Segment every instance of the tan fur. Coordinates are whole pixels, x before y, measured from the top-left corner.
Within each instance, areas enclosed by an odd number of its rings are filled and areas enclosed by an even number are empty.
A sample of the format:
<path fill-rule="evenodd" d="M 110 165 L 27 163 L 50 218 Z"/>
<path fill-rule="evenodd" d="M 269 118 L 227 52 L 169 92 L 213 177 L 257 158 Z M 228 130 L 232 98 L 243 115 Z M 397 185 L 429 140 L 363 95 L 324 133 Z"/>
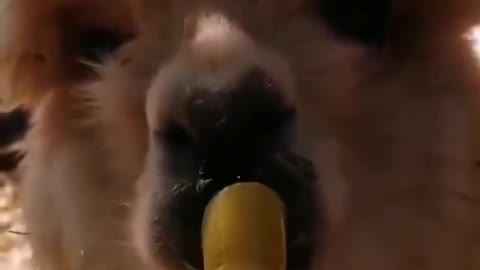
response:
<path fill-rule="evenodd" d="M 314 269 L 337 270 L 360 269 L 476 269 L 480 267 L 478 238 L 480 233 L 479 188 L 475 164 L 476 124 L 479 118 L 477 66 L 469 42 L 461 36 L 474 24 L 479 8 L 474 0 L 393 1 L 393 26 L 386 47 L 378 51 L 336 38 L 318 21 L 308 17 L 300 10 L 307 1 L 237 1 L 231 0 L 201 1 L 176 0 L 172 1 L 136 0 L 125 1 L 89 0 L 0 0 L 0 85 L 2 93 L 14 103 L 25 103 L 34 109 L 34 127 L 29 136 L 24 171 L 23 203 L 36 265 L 42 270 L 120 270 L 157 268 L 159 264 L 145 245 L 145 214 L 152 200 L 151 132 L 163 125 L 165 116 L 173 114 L 182 98 L 176 97 L 169 87 L 174 80 L 189 80 L 215 86 L 232 79 L 245 65 L 258 64 L 285 87 L 285 94 L 300 110 L 300 126 L 319 176 L 318 189 L 324 200 L 328 225 L 326 236 L 319 241 Z M 120 49 L 105 65 L 98 67 L 101 78 L 92 82 L 79 75 L 76 54 L 76 34 L 85 29 L 98 26 L 135 34 L 137 38 Z M 196 40 L 202 27 L 196 27 L 206 7 L 233 24 L 225 36 Z M 165 270 L 171 262 L 162 262 Z"/>

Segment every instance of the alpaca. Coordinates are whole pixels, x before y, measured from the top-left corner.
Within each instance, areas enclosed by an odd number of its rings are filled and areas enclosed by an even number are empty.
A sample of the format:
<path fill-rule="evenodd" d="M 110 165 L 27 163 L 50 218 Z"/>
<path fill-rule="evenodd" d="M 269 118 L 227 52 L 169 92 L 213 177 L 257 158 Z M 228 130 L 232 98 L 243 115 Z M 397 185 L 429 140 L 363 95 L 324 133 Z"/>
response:
<path fill-rule="evenodd" d="M 479 225 L 477 171 L 476 161 L 480 114 L 477 90 L 479 86 L 478 63 L 465 33 L 479 21 L 480 8 L 477 0 L 378 0 L 374 1 L 320 0 L 235 1 L 231 0 L 0 0 L 0 94 L 11 105 L 21 105 L 31 110 L 31 126 L 25 140 L 26 155 L 21 164 L 22 203 L 35 266 L 42 270 L 99 270 L 202 269 L 201 220 L 206 203 L 220 190 L 235 182 L 258 181 L 277 191 L 287 208 L 287 269 L 351 270 L 356 269 L 475 269 L 480 266 L 478 241 Z"/>

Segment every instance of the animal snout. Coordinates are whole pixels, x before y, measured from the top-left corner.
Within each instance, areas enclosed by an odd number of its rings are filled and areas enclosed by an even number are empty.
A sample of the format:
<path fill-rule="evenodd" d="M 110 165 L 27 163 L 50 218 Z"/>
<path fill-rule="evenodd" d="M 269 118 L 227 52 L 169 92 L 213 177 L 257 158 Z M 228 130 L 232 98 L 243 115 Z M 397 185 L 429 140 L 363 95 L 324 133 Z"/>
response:
<path fill-rule="evenodd" d="M 222 144 L 237 144 L 241 141 L 252 141 L 264 139 L 269 136 L 273 136 L 276 129 L 294 113 L 293 107 L 288 106 L 278 90 L 278 86 L 259 68 L 251 68 L 234 81 L 222 87 L 225 89 L 199 89 L 193 93 L 186 106 L 186 118 L 194 141 L 201 145 L 208 146 Z"/>
<path fill-rule="evenodd" d="M 248 34 L 225 15 L 214 12 L 205 12 L 186 20 L 183 44 L 156 75 L 147 97 L 147 113 L 151 130 L 169 131 L 174 126 L 175 134 L 196 146 L 199 151 L 212 149 L 212 145 L 238 144 L 239 140 L 259 141 L 277 132 L 295 112 L 286 95 L 292 88 L 290 74 L 286 65 L 279 57 L 256 42 L 254 38 Z"/>
<path fill-rule="evenodd" d="M 288 253 L 289 259 L 294 265 L 308 264 L 312 245 L 314 222 L 309 218 L 314 211 L 312 179 L 314 179 L 312 167 L 306 160 L 292 152 L 287 134 L 289 123 L 295 122 L 295 110 L 281 93 L 281 86 L 260 67 L 253 66 L 228 83 L 216 88 L 186 85 L 182 88 L 175 88 L 178 94 L 171 117 L 161 124 L 154 137 L 153 158 L 155 172 L 152 177 L 163 200 L 153 201 L 150 244 L 154 253 L 164 260 L 173 256 L 198 269 L 202 268 L 201 235 L 202 220 L 206 206 L 217 193 L 233 184 L 252 181 L 259 182 L 275 191 L 286 204 L 290 226 L 287 232 L 289 247 Z M 154 241 L 170 243 L 170 246 L 159 245 Z"/>
<path fill-rule="evenodd" d="M 160 117 L 157 122 L 156 138 L 163 144 L 181 144 L 202 155 L 215 156 L 220 156 L 234 150 L 242 152 L 259 145 L 271 145 L 295 115 L 295 109 L 282 94 L 281 86 L 260 67 L 252 66 L 229 82 L 217 87 L 210 87 L 194 85 L 187 83 L 175 88 L 176 93 L 173 95 L 168 119 Z M 166 106 L 159 106 L 159 110 L 164 110 Z"/>

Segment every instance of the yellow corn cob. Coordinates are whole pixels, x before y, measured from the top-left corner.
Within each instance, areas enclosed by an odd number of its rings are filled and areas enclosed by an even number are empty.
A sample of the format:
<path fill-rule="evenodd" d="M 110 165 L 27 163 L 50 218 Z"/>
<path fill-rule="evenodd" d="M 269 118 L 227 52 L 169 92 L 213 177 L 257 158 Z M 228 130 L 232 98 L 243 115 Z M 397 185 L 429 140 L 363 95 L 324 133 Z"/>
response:
<path fill-rule="evenodd" d="M 204 217 L 202 230 L 204 265 L 204 270 L 285 270 L 286 266 L 285 219 L 285 209 L 281 200 L 272 190 L 265 186 L 257 183 L 239 183 L 226 188 L 213 198 L 206 210 Z"/>

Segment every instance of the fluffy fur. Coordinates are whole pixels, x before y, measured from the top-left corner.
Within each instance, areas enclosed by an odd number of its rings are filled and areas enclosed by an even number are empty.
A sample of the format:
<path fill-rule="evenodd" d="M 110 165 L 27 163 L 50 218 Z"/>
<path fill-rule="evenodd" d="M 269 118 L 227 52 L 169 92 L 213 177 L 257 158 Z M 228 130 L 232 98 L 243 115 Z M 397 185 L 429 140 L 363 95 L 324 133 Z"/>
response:
<path fill-rule="evenodd" d="M 475 269 L 479 267 L 479 195 L 475 152 L 478 116 L 478 64 L 464 34 L 476 21 L 480 9 L 474 0 L 391 1 L 387 30 L 381 44 L 372 45 L 339 37 L 311 7 L 323 1 L 145 0 L 116 1 L 102 0 L 1 0 L 0 5 L 0 69 L 1 93 L 13 103 L 21 103 L 33 110 L 33 127 L 27 138 L 28 153 L 23 166 L 23 202 L 35 263 L 42 270 L 96 270 L 159 269 L 199 267 L 188 242 L 180 233 L 166 225 L 189 208 L 175 208 L 174 180 L 183 177 L 182 173 L 197 168 L 188 164 L 193 158 L 185 152 L 183 134 L 208 138 L 210 132 L 197 127 L 197 123 L 210 127 L 199 110 L 199 122 L 190 123 L 187 112 L 190 97 L 198 93 L 206 101 L 228 91 L 224 86 L 237 81 L 250 66 L 260 68 L 273 82 L 275 95 L 281 96 L 284 103 L 296 109 L 294 136 L 288 147 L 312 160 L 315 165 L 316 177 L 311 189 L 315 196 L 315 211 L 308 213 L 310 220 L 323 220 L 315 225 L 315 232 L 305 241 L 313 243 L 312 264 L 299 264 L 306 268 L 333 270 L 364 269 Z M 128 40 L 112 54 L 102 56 L 100 61 L 84 60 L 83 38 L 95 29 L 107 29 Z M 248 104 L 254 104 L 258 95 L 254 93 L 251 103 L 231 106 L 245 115 L 238 125 L 247 129 Z M 186 129 L 169 137 L 172 120 Z M 184 160 L 177 172 L 168 166 L 177 160 Z M 236 152 L 227 153 L 222 158 L 231 159 Z"/>

